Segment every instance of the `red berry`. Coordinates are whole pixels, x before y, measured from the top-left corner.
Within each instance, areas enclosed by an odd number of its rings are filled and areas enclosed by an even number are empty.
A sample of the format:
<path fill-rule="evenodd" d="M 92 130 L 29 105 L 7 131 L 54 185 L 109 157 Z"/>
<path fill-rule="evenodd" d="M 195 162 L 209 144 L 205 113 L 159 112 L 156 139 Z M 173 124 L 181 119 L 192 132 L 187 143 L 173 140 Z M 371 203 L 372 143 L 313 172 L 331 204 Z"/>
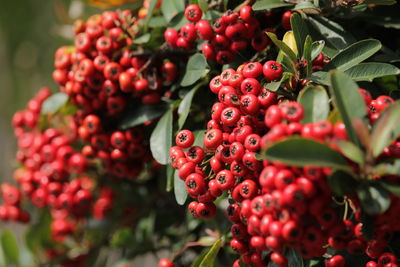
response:
<path fill-rule="evenodd" d="M 187 130 L 182 130 L 177 134 L 176 139 L 176 143 L 179 147 L 184 148 L 188 148 L 193 145 L 194 139 L 194 135 L 191 131 Z"/>
<path fill-rule="evenodd" d="M 187 19 L 192 22 L 196 22 L 200 20 L 202 16 L 202 11 L 199 6 L 195 4 L 190 4 L 192 5 L 187 6 L 184 13 L 186 18 Z"/>
<path fill-rule="evenodd" d="M 264 63 L 263 68 L 263 72 L 265 79 L 269 82 L 273 81 L 278 80 L 282 77 L 283 72 L 283 68 L 282 67 L 278 62 L 274 61 L 268 61 Z"/>

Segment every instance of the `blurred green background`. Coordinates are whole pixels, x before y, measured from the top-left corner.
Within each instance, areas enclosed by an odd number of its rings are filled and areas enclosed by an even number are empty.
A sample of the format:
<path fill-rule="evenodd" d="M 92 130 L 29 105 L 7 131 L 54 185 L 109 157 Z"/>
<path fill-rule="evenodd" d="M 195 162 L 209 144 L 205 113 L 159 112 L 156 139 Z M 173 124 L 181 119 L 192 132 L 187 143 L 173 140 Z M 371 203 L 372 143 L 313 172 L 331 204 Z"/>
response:
<path fill-rule="evenodd" d="M 46 86 L 54 91 L 59 90 L 52 78 L 54 53 L 59 46 L 73 44 L 73 21 L 79 18 L 86 18 L 99 10 L 80 1 L 74 0 L 39 0 L 7 1 L 1 0 L 0 17 L 0 135 L 0 182 L 10 180 L 15 163 L 13 159 L 16 151 L 15 140 L 10 122 L 13 114 L 16 110 L 24 109 L 27 102 L 41 87 Z"/>
<path fill-rule="evenodd" d="M 15 163 L 13 159 L 16 151 L 14 135 L 10 122 L 13 114 L 17 109 L 23 109 L 26 103 L 40 87 L 47 86 L 55 90 L 56 86 L 52 79 L 53 55 L 58 46 L 69 43 L 68 37 L 73 35 L 70 25 L 70 16 L 81 15 L 82 3 L 77 2 L 53 0 L 40 0 L 6 1 L 2 0 L 0 11 L 0 107 L 0 149 L 1 153 L 0 168 L 0 181 L 10 180 Z M 70 9 L 75 6 L 75 10 Z"/>

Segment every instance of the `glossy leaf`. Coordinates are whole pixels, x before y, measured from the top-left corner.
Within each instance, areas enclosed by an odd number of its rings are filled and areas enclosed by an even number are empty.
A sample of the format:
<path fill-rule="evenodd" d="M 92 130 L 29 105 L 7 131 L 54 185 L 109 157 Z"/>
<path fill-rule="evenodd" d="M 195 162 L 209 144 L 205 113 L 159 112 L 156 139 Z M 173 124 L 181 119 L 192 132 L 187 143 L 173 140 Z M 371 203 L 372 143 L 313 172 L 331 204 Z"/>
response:
<path fill-rule="evenodd" d="M 400 135 L 400 102 L 396 100 L 396 102 L 387 107 L 381 115 L 377 122 L 375 123 L 372 131 L 371 140 L 371 145 L 373 156 L 377 157 L 381 154 L 385 147 L 391 144 L 393 140 L 397 139 Z"/>
<path fill-rule="evenodd" d="M 359 141 L 352 125 L 353 120 L 357 118 L 362 119 L 366 118 L 366 112 L 365 103 L 360 94 L 358 90 L 359 88 L 357 84 L 349 77 L 341 71 L 336 70 L 330 72 L 330 82 L 331 84 L 330 89 L 335 105 L 339 112 L 346 126 L 346 131 L 350 141 L 358 145 L 360 145 Z"/>
<path fill-rule="evenodd" d="M 173 29 L 179 30 L 184 24 L 188 22 L 184 15 L 184 11 L 180 12 L 175 16 L 171 19 L 168 25 L 168 27 L 175 28 Z"/>
<path fill-rule="evenodd" d="M 387 76 L 392 75 L 396 75 L 400 74 L 400 69 L 393 65 L 385 63 L 378 63 L 374 62 L 372 63 L 361 63 L 356 65 L 345 71 L 346 74 L 350 76 L 353 80 L 358 81 L 368 81 L 372 82 L 375 78 Z"/>
<path fill-rule="evenodd" d="M 357 163 L 362 164 L 365 162 L 364 153 L 361 149 L 354 144 L 350 142 L 343 140 L 338 140 L 335 144 L 339 149 L 341 153 L 351 160 Z"/>
<path fill-rule="evenodd" d="M 348 32 L 339 24 L 322 16 L 314 17 L 309 16 L 307 21 L 310 25 L 309 30 L 313 29 L 311 33 L 314 40 L 325 40 L 325 48 L 330 48 L 330 53 L 327 55 L 333 57 L 337 50 L 345 49 L 349 45 L 354 42 L 355 42 L 355 38 Z"/>
<path fill-rule="evenodd" d="M 147 28 L 147 26 L 153 15 L 155 7 L 158 1 L 159 0 L 151 0 L 149 7 L 147 11 L 147 14 L 145 19 L 144 20 L 144 24 Z"/>
<path fill-rule="evenodd" d="M 3 253 L 4 256 L 7 263 L 12 264 L 18 264 L 19 262 L 19 249 L 17 241 L 14 235 L 11 231 L 7 230 L 4 230 L 1 234 L 1 245 Z"/>
<path fill-rule="evenodd" d="M 208 72 L 209 71 L 207 67 L 208 67 L 207 62 L 203 54 L 197 53 L 190 57 L 186 66 L 186 70 L 181 82 L 181 86 L 189 86 L 193 84 L 201 78 L 205 76 Z"/>
<path fill-rule="evenodd" d="M 49 114 L 57 112 L 64 104 L 66 104 L 69 98 L 67 94 L 60 92 L 59 92 L 52 95 L 45 100 L 42 105 L 41 114 Z"/>
<path fill-rule="evenodd" d="M 383 214 L 389 207 L 391 202 L 389 192 L 380 185 L 378 184 L 367 184 L 358 188 L 357 193 L 358 197 L 360 200 L 363 211 L 367 213 L 366 214 L 374 216 L 376 215 Z"/>
<path fill-rule="evenodd" d="M 319 41 L 313 42 L 312 46 L 311 59 L 312 60 L 316 59 L 318 56 L 322 51 L 325 45 L 325 41 L 321 40 Z"/>
<path fill-rule="evenodd" d="M 312 74 L 309 78 L 313 81 L 319 84 L 326 85 L 330 85 L 329 76 L 328 78 L 328 73 L 323 71 L 313 72 Z"/>
<path fill-rule="evenodd" d="M 328 177 L 328 183 L 332 191 L 333 191 L 335 195 L 340 196 L 344 196 L 348 194 L 350 194 L 356 189 L 357 183 L 357 182 L 353 176 L 347 172 L 340 170 L 338 170 Z"/>
<path fill-rule="evenodd" d="M 392 183 L 383 181 L 379 184 L 383 187 L 390 192 L 395 195 L 400 196 L 400 186 L 397 184 Z"/>
<path fill-rule="evenodd" d="M 166 191 L 169 192 L 173 189 L 174 185 L 174 180 L 175 170 L 169 163 L 166 167 L 167 182 L 166 187 Z"/>
<path fill-rule="evenodd" d="M 218 239 L 213 245 L 206 255 L 205 256 L 199 265 L 199 267 L 211 267 L 215 266 L 214 263 L 218 254 L 218 253 L 222 246 L 222 240 L 220 239 Z"/>
<path fill-rule="evenodd" d="M 193 132 L 195 137 L 195 140 L 193 146 L 198 146 L 202 147 L 203 145 L 203 141 L 206 130 L 197 130 Z"/>
<path fill-rule="evenodd" d="M 381 163 L 374 166 L 374 174 L 381 175 L 381 176 L 388 175 L 398 175 L 400 172 L 400 159 L 396 159 L 393 163 Z"/>
<path fill-rule="evenodd" d="M 364 3 L 366 4 L 383 5 L 392 5 L 396 4 L 397 1 L 395 0 L 365 0 Z"/>
<path fill-rule="evenodd" d="M 200 86 L 196 86 L 187 93 L 184 97 L 178 108 L 178 113 L 179 115 L 178 124 L 180 130 L 183 126 L 189 114 L 193 98 L 199 87 Z"/>
<path fill-rule="evenodd" d="M 164 17 L 167 22 L 170 22 L 173 17 L 174 17 L 179 13 L 183 11 L 184 11 L 185 5 L 184 1 L 182 0 L 169 0 L 167 1 L 162 1 L 161 8 L 162 13 Z"/>
<path fill-rule="evenodd" d="M 339 153 L 328 146 L 315 140 L 298 137 L 291 137 L 274 143 L 267 148 L 264 152 L 265 158 L 269 160 L 276 161 L 295 166 L 312 166 L 329 167 L 346 170 L 349 169 L 347 162 Z"/>
<path fill-rule="evenodd" d="M 168 163 L 169 159 L 169 149 L 172 145 L 172 127 L 173 119 L 172 108 L 163 115 L 155 128 L 152 133 L 150 139 L 150 148 L 153 156 L 159 163 L 164 165 Z"/>
<path fill-rule="evenodd" d="M 268 35 L 268 36 L 277 47 L 286 55 L 287 55 L 292 62 L 296 62 L 297 61 L 297 57 L 294 51 L 287 45 L 282 41 L 278 40 L 275 34 L 270 32 L 265 33 Z"/>
<path fill-rule="evenodd" d="M 208 9 L 208 4 L 206 0 L 198 0 L 198 4 L 201 9 L 203 13 L 207 13 Z"/>
<path fill-rule="evenodd" d="M 285 1 L 277 0 L 260 0 L 262 1 L 257 1 L 253 6 L 253 10 L 269 10 L 275 8 L 290 6 L 294 5 L 293 4 L 284 2 Z"/>
<path fill-rule="evenodd" d="M 304 265 L 303 258 L 302 258 L 297 250 L 293 248 L 288 248 L 285 253 L 286 258 L 287 256 L 288 262 L 288 266 L 292 266 L 303 267 Z"/>
<path fill-rule="evenodd" d="M 175 198 L 178 204 L 180 205 L 184 205 L 186 201 L 188 195 L 185 183 L 184 181 L 180 179 L 177 171 L 175 171 L 174 178 L 174 190 Z"/>
<path fill-rule="evenodd" d="M 145 33 L 147 34 L 144 34 L 139 37 L 134 39 L 133 42 L 136 44 L 143 44 L 149 42 L 150 38 L 151 38 L 151 34 L 149 33 Z"/>
<path fill-rule="evenodd" d="M 302 1 L 304 2 L 300 2 L 297 4 L 295 6 L 292 10 L 304 10 L 302 11 L 308 14 L 318 14 L 320 11 L 316 5 L 312 3 L 307 1 Z"/>
<path fill-rule="evenodd" d="M 306 67 L 306 71 L 305 75 L 308 77 L 312 72 L 312 44 L 313 46 L 312 41 L 310 34 L 309 36 L 308 34 L 305 40 L 304 45 L 303 57 L 308 63 Z"/>
<path fill-rule="evenodd" d="M 308 86 L 301 91 L 298 97 L 298 102 L 303 105 L 304 111 L 304 115 L 302 123 L 312 123 L 325 120 L 328 118 L 329 110 L 330 109 L 329 104 L 329 98 L 327 93 L 325 89 L 321 86 Z"/>
<path fill-rule="evenodd" d="M 147 121 L 149 121 L 155 119 L 159 117 L 166 111 L 168 107 L 165 105 L 137 105 L 134 110 L 131 111 L 127 111 L 123 118 L 122 118 L 118 128 L 121 129 L 127 129 L 135 126 L 140 125 Z"/>
<path fill-rule="evenodd" d="M 304 22 L 301 16 L 297 13 L 293 13 L 293 14 L 290 19 L 291 25 L 295 38 L 299 57 L 303 57 L 304 47 L 305 41 L 308 34 L 308 31 L 307 26 Z"/>
<path fill-rule="evenodd" d="M 378 40 L 372 39 L 366 39 L 368 40 L 363 40 L 353 44 L 341 51 L 325 66 L 325 70 L 338 69 L 344 71 L 358 64 L 367 59 L 381 49 L 382 45 Z"/>
<path fill-rule="evenodd" d="M 194 260 L 192 264 L 191 263 L 190 267 L 199 267 L 200 264 L 210 249 L 211 248 L 206 248 L 202 250 L 197 256 Z"/>

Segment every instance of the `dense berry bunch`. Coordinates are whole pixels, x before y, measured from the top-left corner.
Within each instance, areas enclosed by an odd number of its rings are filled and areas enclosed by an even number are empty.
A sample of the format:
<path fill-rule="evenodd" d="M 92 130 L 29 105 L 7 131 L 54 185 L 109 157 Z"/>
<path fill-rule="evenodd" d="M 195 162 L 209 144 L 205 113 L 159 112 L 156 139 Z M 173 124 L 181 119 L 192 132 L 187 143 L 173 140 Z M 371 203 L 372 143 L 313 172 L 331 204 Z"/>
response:
<path fill-rule="evenodd" d="M 138 34 L 138 20 L 130 11 L 126 10 L 122 12 L 113 12 L 109 11 L 90 17 L 87 22 L 80 21 L 77 25 L 75 31 L 75 47 L 62 47 L 55 53 L 55 65 L 56 69 L 53 74 L 54 79 L 60 84 L 62 92 L 67 94 L 71 102 L 79 108 L 74 118 L 78 128 L 79 137 L 88 144 L 82 148 L 82 154 L 90 158 L 100 158 L 107 170 L 112 174 L 118 177 L 127 177 L 134 178 L 140 173 L 143 164 L 151 159 L 143 128 L 140 126 L 123 131 L 118 129 L 117 123 L 127 110 L 132 109 L 141 102 L 145 105 L 152 105 L 160 103 L 164 85 L 169 85 L 175 80 L 177 73 L 177 68 L 173 62 L 169 60 L 158 62 L 150 61 L 151 53 L 143 52 L 135 52 L 127 49 L 127 45 L 132 45 L 132 37 Z"/>
<path fill-rule="evenodd" d="M 378 259 L 385 249 L 395 231 L 399 230 L 396 225 L 399 197 L 392 196 L 393 201 L 388 211 L 375 219 L 375 239 L 369 241 L 362 235 L 361 206 L 356 196 L 350 195 L 346 200 L 354 207 L 355 217 L 351 220 L 343 217 L 343 203 L 335 199 L 328 183 L 328 177 L 332 172 L 330 168 L 308 167 L 301 168 L 284 165 L 278 162 L 261 161 L 256 159 L 256 153 L 276 142 L 292 136 L 299 136 L 319 141 L 337 149 L 335 145 L 338 140 L 347 140 L 346 128 L 342 122 L 334 124 L 328 121 L 302 124 L 304 112 L 303 107 L 298 103 L 277 95 L 265 89 L 262 83 L 278 80 L 282 77 L 282 68 L 278 62 L 268 61 L 262 65 L 256 61 L 242 65 L 236 70 L 228 69 L 210 81 L 210 90 L 218 96 L 218 102 L 213 105 L 204 140 L 204 147 L 192 146 L 194 141 L 193 133 L 188 130 L 181 130 L 176 137 L 176 145 L 170 149 L 170 159 L 172 166 L 178 170 L 179 177 L 185 181 L 189 195 L 197 200 L 189 204 L 188 208 L 192 216 L 209 218 L 215 215 L 217 209 L 213 202 L 226 191 L 234 203 L 227 208 L 227 216 L 232 223 L 230 244 L 234 251 L 240 254 L 242 262 L 256 266 L 266 266 L 266 260 L 270 260 L 281 266 L 287 266 L 288 262 L 283 253 L 289 249 L 296 249 L 303 258 L 321 257 L 326 253 L 329 246 L 337 250 L 346 249 L 347 253 L 354 255 L 366 254 L 373 259 Z M 360 93 L 366 101 L 366 108 L 370 110 L 369 116 L 372 124 L 379 115 L 393 100 L 387 96 L 380 96 L 375 101 L 365 89 L 359 89 Z M 339 255 L 325 261 L 327 266 L 344 266 L 345 259 Z M 398 148 L 397 143 L 387 148 L 383 155 L 398 157 Z M 263 258 L 262 251 L 271 251 L 267 258 Z M 390 258 L 392 263 L 398 261 Z"/>
<path fill-rule="evenodd" d="M 181 27 L 178 31 L 172 28 L 167 29 L 164 34 L 164 38 L 170 47 L 178 47 L 186 50 L 190 50 L 196 48 L 198 38 L 206 42 L 201 47 L 202 52 L 207 60 L 216 62 L 222 65 L 232 62 L 237 54 L 246 53 L 249 49 L 255 52 L 264 50 L 271 42 L 265 33 L 266 31 L 273 32 L 276 25 L 274 14 L 270 13 L 255 14 L 251 6 L 242 6 L 238 12 L 228 11 L 219 18 L 213 21 L 202 19 L 202 11 L 199 6 L 193 4 L 188 6 L 185 11 L 185 16 L 189 22 Z"/>
<path fill-rule="evenodd" d="M 82 144 L 78 136 L 78 128 L 71 116 L 61 116 L 41 114 L 43 102 L 51 95 L 49 88 L 42 88 L 34 98 L 29 101 L 26 110 L 16 112 L 12 122 L 15 134 L 18 140 L 18 146 L 17 159 L 20 165 L 14 174 L 14 180 L 18 183 L 17 187 L 7 184 L 1 185 L 1 193 L 4 204 L 0 205 L 0 219 L 4 221 L 12 220 L 25 223 L 29 221 L 30 215 L 20 208 L 21 200 L 26 199 L 38 208 L 50 210 L 51 220 L 50 226 L 52 239 L 57 242 L 63 242 L 65 238 L 80 230 L 85 224 L 87 218 L 104 219 L 110 214 L 114 205 L 115 192 L 101 181 L 100 171 L 95 160 L 88 158 L 81 151 Z M 124 213 L 124 221 L 129 217 L 129 213 Z"/>

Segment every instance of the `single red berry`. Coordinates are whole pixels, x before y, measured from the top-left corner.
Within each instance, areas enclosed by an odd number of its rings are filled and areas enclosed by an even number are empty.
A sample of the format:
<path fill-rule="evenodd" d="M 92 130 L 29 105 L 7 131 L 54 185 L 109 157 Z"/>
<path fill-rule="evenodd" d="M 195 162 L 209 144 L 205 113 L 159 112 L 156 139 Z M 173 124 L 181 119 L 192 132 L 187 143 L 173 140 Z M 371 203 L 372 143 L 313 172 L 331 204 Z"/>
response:
<path fill-rule="evenodd" d="M 325 261 L 325 266 L 328 267 L 344 267 L 345 265 L 345 260 L 343 256 L 341 255 L 336 255 L 326 260 Z"/>
<path fill-rule="evenodd" d="M 243 76 L 247 78 L 256 78 L 262 74 L 263 70 L 263 69 L 262 65 L 258 62 L 251 62 L 247 64 L 246 64 L 242 71 Z"/>
<path fill-rule="evenodd" d="M 290 19 L 293 13 L 292 11 L 287 11 L 283 13 L 281 21 L 282 25 L 285 30 L 291 30 L 291 26 Z"/>
<path fill-rule="evenodd" d="M 158 266 L 161 267 L 175 267 L 175 264 L 168 259 L 164 258 L 160 259 Z"/>
<path fill-rule="evenodd" d="M 263 73 L 266 80 L 269 82 L 273 81 L 278 80 L 282 77 L 283 71 L 282 65 L 275 61 L 268 61 L 266 62 L 265 62 L 262 69 L 263 69 Z"/>
<path fill-rule="evenodd" d="M 187 6 L 184 14 L 186 18 L 187 19 L 192 22 L 197 22 L 201 19 L 202 15 L 202 11 L 199 6 L 195 4 L 190 4 L 192 5 Z"/>
<path fill-rule="evenodd" d="M 193 145 L 194 139 L 194 133 L 188 130 L 182 130 L 177 134 L 176 139 L 176 143 L 179 147 L 184 148 L 188 148 Z"/>

